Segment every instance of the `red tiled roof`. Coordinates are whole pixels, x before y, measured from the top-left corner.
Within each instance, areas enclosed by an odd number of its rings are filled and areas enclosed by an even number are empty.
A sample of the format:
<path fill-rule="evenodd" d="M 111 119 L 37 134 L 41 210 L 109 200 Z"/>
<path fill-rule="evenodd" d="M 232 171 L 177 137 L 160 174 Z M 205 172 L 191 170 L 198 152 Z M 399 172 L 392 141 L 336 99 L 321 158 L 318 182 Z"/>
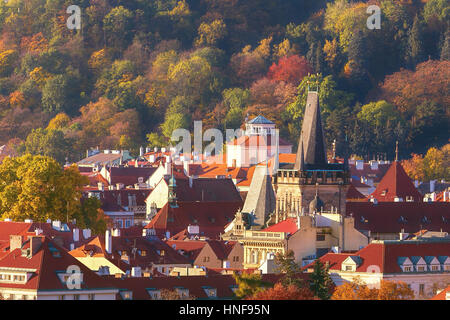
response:
<path fill-rule="evenodd" d="M 217 258 L 217 259 L 222 260 L 226 260 L 228 257 L 233 248 L 236 243 L 235 241 L 211 240 L 206 240 L 207 243 L 213 251 Z"/>
<path fill-rule="evenodd" d="M 105 247 L 105 237 L 101 236 L 97 236 L 87 244 L 69 252 L 75 257 L 83 257 L 90 255 L 93 257 L 102 257 L 106 258 L 122 270 L 130 270 L 133 266 L 138 266 L 144 269 L 150 268 L 155 264 L 190 264 L 187 258 L 181 255 L 168 245 L 155 237 L 146 238 L 140 237 L 112 237 L 112 254 L 107 254 Z M 125 252 L 129 259 L 128 263 L 121 259 L 119 251 L 123 254 Z M 145 255 L 138 253 L 144 251 Z M 164 254 L 160 253 L 164 250 Z"/>
<path fill-rule="evenodd" d="M 120 190 L 105 190 L 100 193 L 100 200 L 102 204 L 102 209 L 105 211 L 124 211 L 123 207 L 129 207 L 129 200 L 128 195 L 135 195 L 136 199 L 136 206 L 146 206 L 145 199 L 147 198 L 151 191 L 150 189 L 122 189 Z M 118 202 L 119 199 L 120 194 L 120 206 Z"/>
<path fill-rule="evenodd" d="M 178 200 L 185 202 L 199 201 L 206 202 L 241 202 L 242 200 L 236 187 L 231 179 L 220 179 L 210 178 L 192 179 L 192 188 L 189 184 L 189 179 L 176 178 L 176 195 Z"/>
<path fill-rule="evenodd" d="M 81 286 L 82 289 L 99 289 L 112 288 L 112 285 L 107 281 L 93 272 L 69 254 L 64 248 L 60 247 L 47 237 L 41 237 L 41 245 L 37 252 L 30 258 L 22 256 L 21 249 L 17 249 L 9 253 L 0 260 L 0 268 L 13 268 L 34 269 L 36 270 L 31 277 L 25 284 L 9 283 L 2 283 L 0 287 L 41 290 L 69 290 L 66 285 L 62 282 L 58 276 L 58 272 L 65 272 L 69 266 L 74 265 L 78 266 L 83 274 L 83 280 Z M 58 251 L 58 256 L 53 253 Z"/>
<path fill-rule="evenodd" d="M 392 202 L 396 196 L 403 198 L 404 201 L 406 201 L 406 197 L 412 196 L 415 202 L 422 202 L 422 196 L 419 192 L 415 187 L 411 180 L 406 173 L 401 165 L 399 161 L 394 161 L 378 185 L 376 189 L 371 195 L 379 201 Z"/>
<path fill-rule="evenodd" d="M 433 202 L 429 203 L 421 202 L 380 202 L 377 204 L 370 202 L 346 202 L 346 215 L 352 215 L 355 219 L 355 227 L 359 230 L 369 230 L 373 233 L 399 233 L 403 228 L 406 233 L 413 233 L 425 228 L 430 231 L 439 231 L 450 232 L 450 203 L 446 202 Z"/>
<path fill-rule="evenodd" d="M 21 235 L 25 237 L 30 235 L 34 235 L 36 229 L 42 230 L 42 234 L 52 239 L 57 243 L 67 249 L 70 249 L 70 245 L 73 243 L 75 247 L 83 244 L 87 242 L 91 238 L 85 239 L 83 238 L 83 234 L 81 228 L 79 231 L 79 241 L 75 242 L 73 240 L 73 229 L 77 227 L 71 223 L 67 224 L 70 231 L 58 231 L 53 228 L 51 223 L 31 222 L 33 223 L 17 222 L 10 222 L 0 221 L 0 247 L 9 247 L 9 235 Z M 0 250 L 0 258 L 6 253 Z"/>
<path fill-rule="evenodd" d="M 377 169 L 372 169 L 371 165 L 369 163 L 365 163 L 363 164 L 363 168 L 364 169 L 360 170 L 357 169 L 355 164 L 349 164 L 350 173 L 352 177 L 356 177 L 358 179 L 361 177 L 365 177 L 369 179 L 373 179 L 374 183 L 378 183 L 381 180 L 388 170 L 390 166 L 390 164 L 378 164 L 378 165 Z"/>
<path fill-rule="evenodd" d="M 297 225 L 297 219 L 295 218 L 289 218 L 287 219 L 269 227 L 264 229 L 263 231 L 278 232 L 283 232 L 293 234 L 298 230 Z"/>
<path fill-rule="evenodd" d="M 126 186 L 134 185 L 134 184 L 138 183 L 138 178 L 141 177 L 144 179 L 144 183 L 157 169 L 157 167 L 134 167 L 131 166 L 127 167 L 114 167 L 108 168 L 110 175 L 110 179 L 112 186 L 118 183 L 122 183 Z"/>
<path fill-rule="evenodd" d="M 108 277 L 108 279 L 113 285 L 121 290 L 133 292 L 133 299 L 140 300 L 150 300 L 151 298 L 147 290 L 153 288 L 159 290 L 163 289 L 174 290 L 177 288 L 184 288 L 189 290 L 189 295 L 199 299 L 203 299 L 208 298 L 204 288 L 213 288 L 217 290 L 217 299 L 231 298 L 234 296 L 232 288 L 236 287 L 236 283 L 232 275 L 211 275 L 209 276 L 185 276 L 177 277 L 173 276 L 169 277 L 137 278 L 121 278 Z M 272 283 L 276 283 L 283 275 L 279 274 L 262 274 L 262 280 Z M 309 275 L 305 274 L 299 274 L 296 276 L 305 280 L 309 280 Z M 118 299 L 121 299 L 120 295 L 118 293 Z"/>
<path fill-rule="evenodd" d="M 327 253 L 319 259 L 324 263 L 328 262 L 330 270 L 341 270 L 341 265 L 344 260 L 349 257 L 354 257 L 360 260 L 360 264 L 356 267 L 356 272 L 372 272 L 374 265 L 382 273 L 400 273 L 402 271 L 398 263 L 398 257 L 427 256 L 444 256 L 449 254 L 450 250 L 450 241 L 432 241 L 428 242 L 412 241 L 386 241 L 382 242 L 371 243 L 355 253 Z M 305 269 L 309 268 L 313 265 L 311 264 L 304 267 Z"/>
<path fill-rule="evenodd" d="M 193 262 L 197 257 L 200 252 L 206 244 L 206 241 L 196 240 L 169 240 L 165 242 L 171 247 L 178 252 L 181 250 L 184 254 L 187 257 Z"/>
<path fill-rule="evenodd" d="M 366 196 L 365 196 L 356 189 L 352 182 L 350 185 L 349 189 L 348 189 L 346 198 L 347 200 L 352 199 L 365 199 L 367 200 Z"/>
<path fill-rule="evenodd" d="M 173 208 L 168 204 L 161 208 L 155 216 L 145 228 L 153 228 L 159 236 L 165 237 L 165 231 L 169 231 L 171 235 L 176 234 L 185 229 L 190 225 L 194 224 L 199 226 L 200 235 L 214 239 L 218 239 L 219 235 L 224 232 L 224 226 L 230 222 L 234 217 L 238 209 L 243 205 L 242 201 L 238 202 L 182 202 L 178 201 L 178 208 Z"/>

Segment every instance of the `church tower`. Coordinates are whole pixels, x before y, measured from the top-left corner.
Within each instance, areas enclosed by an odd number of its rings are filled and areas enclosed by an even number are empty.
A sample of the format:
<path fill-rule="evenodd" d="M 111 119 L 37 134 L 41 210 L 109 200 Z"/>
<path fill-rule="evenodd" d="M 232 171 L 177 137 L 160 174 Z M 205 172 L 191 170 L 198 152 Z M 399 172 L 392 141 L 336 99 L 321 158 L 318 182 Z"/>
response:
<path fill-rule="evenodd" d="M 343 163 L 329 163 L 327 159 L 326 146 L 321 118 L 318 91 L 308 91 L 306 106 L 295 164 L 281 166 L 274 177 L 273 182 L 276 194 L 276 204 L 275 219 L 270 223 L 277 223 L 291 217 L 296 217 L 298 213 L 313 213 L 311 204 L 315 204 L 314 212 L 327 212 L 339 213 L 345 216 L 345 206 L 346 194 L 350 184 L 350 176 L 347 161 Z M 320 211 L 317 202 L 319 201 L 318 194 L 320 194 Z"/>

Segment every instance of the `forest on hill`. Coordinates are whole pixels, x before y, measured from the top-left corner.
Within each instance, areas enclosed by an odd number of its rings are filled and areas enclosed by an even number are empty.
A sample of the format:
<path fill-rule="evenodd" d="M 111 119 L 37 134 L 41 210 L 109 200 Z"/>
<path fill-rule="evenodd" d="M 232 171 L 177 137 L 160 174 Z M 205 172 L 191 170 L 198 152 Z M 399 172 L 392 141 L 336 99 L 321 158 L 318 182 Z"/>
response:
<path fill-rule="evenodd" d="M 50 156 L 60 162 L 80 160 L 88 148 L 127 149 L 136 152 L 140 146 L 166 146 L 174 128 L 192 129 L 194 120 L 203 120 L 203 128 L 239 128 L 246 118 L 260 114 L 275 121 L 283 137 L 295 144 L 299 135 L 308 86 L 318 86 L 328 148 L 336 138 L 338 155 L 342 155 L 348 144 L 351 153 L 362 156 L 386 156 L 392 160 L 396 139 L 400 144 L 400 154 L 403 158 L 412 153 L 424 153 L 430 146 L 440 147 L 448 143 L 450 114 L 450 3 L 446 0 L 375 0 L 371 1 L 327 0 L 10 0 L 0 2 L 0 145 L 7 144 L 20 152 Z M 67 9 L 71 4 L 81 7 L 81 30 L 69 30 L 66 23 L 69 16 Z M 381 7 L 381 28 L 372 30 L 367 27 L 368 5 Z"/>

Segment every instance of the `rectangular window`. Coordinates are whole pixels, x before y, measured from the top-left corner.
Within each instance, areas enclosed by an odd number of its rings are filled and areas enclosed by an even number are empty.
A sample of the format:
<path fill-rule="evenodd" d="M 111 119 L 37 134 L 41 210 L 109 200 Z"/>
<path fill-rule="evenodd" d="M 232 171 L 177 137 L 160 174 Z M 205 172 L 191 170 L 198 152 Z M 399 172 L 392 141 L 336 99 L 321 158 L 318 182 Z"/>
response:
<path fill-rule="evenodd" d="M 121 220 L 116 220 L 116 221 L 118 228 L 123 228 L 123 221 Z"/>
<path fill-rule="evenodd" d="M 88 297 L 89 300 L 95 300 L 95 294 L 89 294 Z"/>
<path fill-rule="evenodd" d="M 345 266 L 345 271 L 352 271 L 353 267 L 352 269 L 352 266 Z"/>
<path fill-rule="evenodd" d="M 420 295 L 424 295 L 425 289 L 425 285 L 423 284 L 419 284 L 419 293 Z"/>
<path fill-rule="evenodd" d="M 131 221 L 130 220 L 126 220 L 125 227 L 128 228 L 131 226 Z"/>
<path fill-rule="evenodd" d="M 432 267 L 431 265 L 431 270 L 434 271 L 439 271 L 439 266 L 437 266 L 433 265 Z"/>
<path fill-rule="evenodd" d="M 425 271 L 425 267 L 421 266 L 420 266 L 416 269 L 420 272 L 421 272 Z"/>
<path fill-rule="evenodd" d="M 405 268 L 404 266 L 404 272 L 411 272 L 411 267 L 410 266 L 406 266 Z"/>
<path fill-rule="evenodd" d="M 74 300 L 80 300 L 80 295 L 76 294 L 74 296 Z"/>
<path fill-rule="evenodd" d="M 323 234 L 317 234 L 316 237 L 316 241 L 325 241 L 325 235 Z"/>

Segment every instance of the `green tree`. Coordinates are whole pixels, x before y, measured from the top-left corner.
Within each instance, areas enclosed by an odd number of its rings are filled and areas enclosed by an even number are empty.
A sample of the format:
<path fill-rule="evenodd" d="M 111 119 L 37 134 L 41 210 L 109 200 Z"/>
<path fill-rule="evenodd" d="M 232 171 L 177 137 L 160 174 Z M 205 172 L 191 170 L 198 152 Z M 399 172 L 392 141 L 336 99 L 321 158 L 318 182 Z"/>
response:
<path fill-rule="evenodd" d="M 108 43 L 114 48 L 119 48 L 123 49 L 127 47 L 130 41 L 131 41 L 130 36 L 132 29 L 132 23 L 133 13 L 129 10 L 122 6 L 118 6 L 111 9 L 111 11 L 107 14 L 103 20 L 103 27 Z"/>
<path fill-rule="evenodd" d="M 283 273 L 284 275 L 280 282 L 283 286 L 287 288 L 291 285 L 295 285 L 299 288 L 305 287 L 303 280 L 298 278 L 298 276 L 301 272 L 300 266 L 295 262 L 295 258 L 294 253 L 291 249 L 284 254 L 278 253 L 275 257 L 275 263 L 277 266 L 277 272 Z"/>
<path fill-rule="evenodd" d="M 23 147 L 24 147 L 24 152 L 34 155 L 41 155 L 51 157 L 53 158 L 61 164 L 64 164 L 67 156 L 70 154 L 70 140 L 65 138 L 63 131 L 56 129 L 45 129 L 39 128 L 34 130 L 28 135 Z"/>
<path fill-rule="evenodd" d="M 255 295 L 255 294 L 273 286 L 271 283 L 263 281 L 261 274 L 250 274 L 244 273 L 239 275 L 234 272 L 233 277 L 237 284 L 238 288 L 235 292 L 236 299 L 244 299 Z"/>
<path fill-rule="evenodd" d="M 323 300 L 328 300 L 331 298 L 334 285 L 329 274 L 329 267 L 324 265 L 318 258 L 314 264 L 313 271 L 310 275 L 310 288 L 314 293 L 318 297 Z"/>
<path fill-rule="evenodd" d="M 424 52 L 423 35 L 423 23 L 417 15 L 414 19 L 413 24 L 408 34 L 408 48 L 407 57 L 409 65 L 412 67 L 425 60 Z"/>

